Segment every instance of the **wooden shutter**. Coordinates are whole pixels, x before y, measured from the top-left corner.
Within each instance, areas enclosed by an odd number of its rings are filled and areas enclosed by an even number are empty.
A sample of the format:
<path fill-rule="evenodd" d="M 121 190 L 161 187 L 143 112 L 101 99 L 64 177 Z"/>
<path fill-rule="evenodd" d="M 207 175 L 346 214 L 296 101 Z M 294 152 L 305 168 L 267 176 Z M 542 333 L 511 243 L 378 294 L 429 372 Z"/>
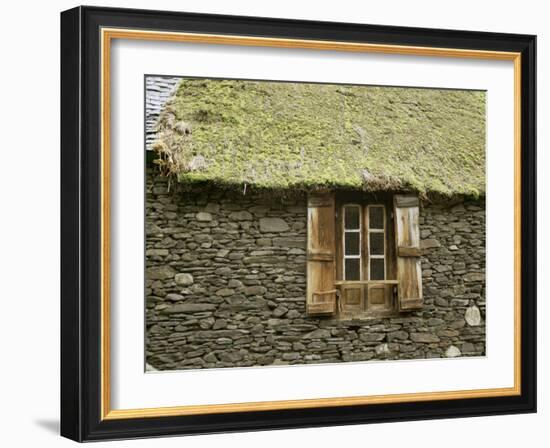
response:
<path fill-rule="evenodd" d="M 394 195 L 395 228 L 397 256 L 397 268 L 398 290 L 399 309 L 405 311 L 419 309 L 423 306 L 421 269 L 420 260 L 419 204 L 418 196 L 408 195 Z"/>
<path fill-rule="evenodd" d="M 330 315 L 336 312 L 335 263 L 335 206 L 334 195 L 331 191 L 321 193 L 311 193 L 308 198 L 308 230 L 307 253 L 307 301 L 306 305 L 307 313 L 311 315 Z"/>

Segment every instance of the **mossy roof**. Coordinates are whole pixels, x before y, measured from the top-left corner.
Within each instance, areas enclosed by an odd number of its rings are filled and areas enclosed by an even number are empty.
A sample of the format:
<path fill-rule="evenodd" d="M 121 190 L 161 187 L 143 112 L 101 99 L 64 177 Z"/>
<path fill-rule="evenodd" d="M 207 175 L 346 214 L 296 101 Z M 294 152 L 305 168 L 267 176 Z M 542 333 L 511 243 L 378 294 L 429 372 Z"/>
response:
<path fill-rule="evenodd" d="M 331 187 L 371 190 L 406 190 L 447 195 L 483 195 L 485 191 L 485 143 L 486 139 L 485 92 L 476 91 L 392 87 L 230 80 L 182 79 L 175 95 L 160 117 L 158 140 L 154 147 L 160 155 L 158 163 L 182 182 L 208 181 L 229 185 L 245 185 L 277 189 L 309 189 Z"/>

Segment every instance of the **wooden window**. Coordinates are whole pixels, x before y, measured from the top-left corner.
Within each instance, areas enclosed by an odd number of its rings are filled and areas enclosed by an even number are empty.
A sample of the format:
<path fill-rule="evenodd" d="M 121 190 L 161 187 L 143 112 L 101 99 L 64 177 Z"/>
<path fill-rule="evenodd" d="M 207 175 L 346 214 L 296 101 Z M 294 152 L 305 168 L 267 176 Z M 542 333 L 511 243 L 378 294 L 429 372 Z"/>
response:
<path fill-rule="evenodd" d="M 337 316 L 341 319 L 390 316 L 399 311 L 410 311 L 422 308 L 422 286 L 419 239 L 419 202 L 416 196 L 385 193 L 369 193 L 357 192 L 336 194 L 329 191 L 311 193 L 308 197 L 307 286 L 306 312 L 313 316 Z"/>
<path fill-rule="evenodd" d="M 386 213 L 384 205 L 369 205 L 367 208 L 367 214 L 368 220 L 366 232 L 368 236 L 368 280 L 386 280 Z"/>
<path fill-rule="evenodd" d="M 362 243 L 361 220 L 361 209 L 360 205 L 351 204 L 343 206 L 343 271 L 345 280 L 354 281 L 362 280 L 362 270 L 361 247 Z"/>
<path fill-rule="evenodd" d="M 362 316 L 388 314 L 394 310 L 394 289 L 397 280 L 388 280 L 389 273 L 388 264 L 388 254 L 387 207 L 382 203 L 345 203 L 341 206 L 340 237 L 341 245 L 339 262 L 342 281 L 337 281 L 339 289 L 339 311 L 341 316 L 356 318 Z"/>
<path fill-rule="evenodd" d="M 386 280 L 386 274 L 386 210 L 384 205 L 369 205 L 364 208 L 356 204 L 347 204 L 342 207 L 343 213 L 342 238 L 343 250 L 342 265 L 343 279 L 347 281 L 376 280 Z M 362 221 L 363 209 L 366 217 L 364 226 Z M 362 247 L 367 246 L 367 252 L 363 254 Z M 366 238 L 366 244 L 363 244 L 363 238 Z M 365 265 L 365 272 L 362 271 Z"/>

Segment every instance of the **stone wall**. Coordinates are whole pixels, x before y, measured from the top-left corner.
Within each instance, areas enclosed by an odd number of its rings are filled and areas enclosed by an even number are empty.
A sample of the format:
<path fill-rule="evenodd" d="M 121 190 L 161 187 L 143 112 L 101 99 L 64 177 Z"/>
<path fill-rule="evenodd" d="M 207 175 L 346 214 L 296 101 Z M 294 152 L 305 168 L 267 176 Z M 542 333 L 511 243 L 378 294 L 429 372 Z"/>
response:
<path fill-rule="evenodd" d="M 421 210 L 422 263 L 425 306 L 421 311 L 384 319 L 341 321 L 329 318 L 312 318 L 305 315 L 306 263 L 306 196 L 298 193 L 288 197 L 200 188 L 183 190 L 180 186 L 172 185 L 149 169 L 147 176 L 146 223 L 146 325 L 147 329 L 146 360 L 149 367 L 160 370 L 356 361 L 383 359 L 410 359 L 485 355 L 485 214 L 483 201 L 448 204 L 423 203 Z"/>

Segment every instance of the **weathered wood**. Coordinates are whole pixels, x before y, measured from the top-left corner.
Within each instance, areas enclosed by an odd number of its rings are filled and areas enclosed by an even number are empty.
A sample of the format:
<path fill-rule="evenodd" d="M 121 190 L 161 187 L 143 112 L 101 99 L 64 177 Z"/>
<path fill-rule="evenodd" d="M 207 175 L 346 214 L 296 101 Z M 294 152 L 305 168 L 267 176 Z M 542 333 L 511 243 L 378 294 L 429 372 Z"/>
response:
<path fill-rule="evenodd" d="M 337 294 L 337 289 L 331 289 L 333 290 L 317 291 L 313 292 L 312 297 L 311 303 L 308 303 L 306 307 L 307 312 L 312 315 L 329 314 L 333 314 L 336 312 Z"/>
<path fill-rule="evenodd" d="M 419 205 L 419 200 L 417 196 L 413 195 L 395 195 L 394 198 L 394 206 L 397 207 L 403 208 L 404 207 L 418 207 Z"/>
<path fill-rule="evenodd" d="M 322 296 L 333 295 L 337 293 L 337 289 L 333 289 L 331 290 L 321 291 L 317 291 L 313 294 L 316 296 Z M 325 300 L 319 300 L 322 301 L 327 301 Z"/>
<path fill-rule="evenodd" d="M 399 247 L 398 248 L 398 256 L 401 257 L 418 257 L 421 255 L 421 251 L 419 247 L 405 246 L 401 246 Z"/>
<path fill-rule="evenodd" d="M 387 234 L 385 240 L 387 245 L 386 258 L 386 279 L 397 279 L 397 269 L 396 265 L 397 251 L 395 244 L 394 230 L 393 219 L 394 214 L 393 209 L 391 202 L 386 204 L 386 230 Z"/>
<path fill-rule="evenodd" d="M 334 194 L 329 192 L 309 194 L 308 201 L 307 277 L 307 296 L 306 309 L 309 314 L 327 314 L 330 304 L 324 307 L 312 306 L 321 303 L 334 303 L 333 309 L 336 310 L 335 271 L 335 213 Z M 326 311 L 318 311 L 321 309 Z"/>
<path fill-rule="evenodd" d="M 423 299 L 421 298 L 417 298 L 419 299 L 401 299 L 400 302 L 400 308 L 403 310 L 412 310 L 422 308 L 423 304 Z"/>
<path fill-rule="evenodd" d="M 336 313 L 336 302 L 334 301 L 332 302 L 328 302 L 312 304 L 307 304 L 307 313 L 310 315 L 332 315 Z"/>
<path fill-rule="evenodd" d="M 344 264 L 343 255 L 343 224 L 344 214 L 343 210 L 342 205 L 335 202 L 335 209 L 336 213 L 335 218 L 335 253 L 336 257 L 335 262 L 335 279 L 343 279 L 343 262 Z"/>
<path fill-rule="evenodd" d="M 352 285 L 346 284 L 348 285 L 342 285 L 340 289 L 341 292 L 339 300 L 339 308 L 340 312 L 345 313 L 361 313 L 364 309 L 364 290 L 363 285 L 358 284 Z"/>
<path fill-rule="evenodd" d="M 334 261 L 335 256 L 333 252 L 323 251 L 309 251 L 307 255 L 307 259 L 311 261 Z"/>
<path fill-rule="evenodd" d="M 367 286 L 367 311 L 371 312 L 378 311 L 391 311 L 392 307 L 392 297 L 394 284 L 373 282 Z"/>
<path fill-rule="evenodd" d="M 420 245 L 419 214 L 418 199 L 414 201 L 408 196 L 396 195 L 394 199 L 395 231 L 396 245 L 398 249 L 397 266 L 397 275 L 399 283 L 398 288 L 399 310 L 411 310 L 421 308 L 423 303 L 422 294 L 422 284 L 420 260 L 419 256 L 411 255 L 412 250 L 405 249 L 406 256 L 401 255 L 400 248 L 418 248 L 418 255 L 420 255 L 419 247 Z M 416 202 L 416 206 L 410 205 Z"/>
<path fill-rule="evenodd" d="M 356 285 L 363 284 L 361 285 L 374 284 L 381 284 L 396 285 L 400 282 L 397 280 L 365 280 L 355 281 L 347 280 L 349 281 L 343 280 L 337 280 L 336 282 L 335 280 L 335 285 L 339 286 L 340 285 Z"/>
<path fill-rule="evenodd" d="M 362 234 L 361 239 L 361 250 L 363 255 L 361 261 L 362 275 L 362 279 L 369 279 L 369 243 L 370 245 L 369 238 L 368 225 L 369 221 L 368 212 L 368 205 L 361 208 L 363 213 L 362 220 L 363 225 L 361 230 Z"/>
<path fill-rule="evenodd" d="M 325 193 L 319 193 L 313 194 L 313 193 L 308 196 L 308 207 L 334 207 L 334 197 L 332 193 L 327 192 Z"/>
<path fill-rule="evenodd" d="M 368 301 L 369 305 L 383 305 L 386 303 L 385 292 L 385 285 L 369 285 L 368 290 Z"/>

